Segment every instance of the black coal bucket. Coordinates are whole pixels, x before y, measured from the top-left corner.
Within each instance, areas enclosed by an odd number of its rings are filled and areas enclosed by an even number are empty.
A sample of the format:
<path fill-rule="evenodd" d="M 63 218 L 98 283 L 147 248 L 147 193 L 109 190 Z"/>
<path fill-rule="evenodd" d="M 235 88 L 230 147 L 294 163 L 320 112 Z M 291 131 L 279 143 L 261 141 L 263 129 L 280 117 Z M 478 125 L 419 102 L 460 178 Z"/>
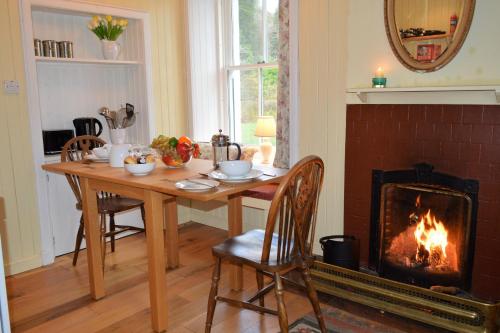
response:
<path fill-rule="evenodd" d="M 353 270 L 359 270 L 360 241 L 353 236 L 343 235 L 334 235 L 322 237 L 319 241 L 323 250 L 323 261 L 326 263 L 342 267 Z"/>

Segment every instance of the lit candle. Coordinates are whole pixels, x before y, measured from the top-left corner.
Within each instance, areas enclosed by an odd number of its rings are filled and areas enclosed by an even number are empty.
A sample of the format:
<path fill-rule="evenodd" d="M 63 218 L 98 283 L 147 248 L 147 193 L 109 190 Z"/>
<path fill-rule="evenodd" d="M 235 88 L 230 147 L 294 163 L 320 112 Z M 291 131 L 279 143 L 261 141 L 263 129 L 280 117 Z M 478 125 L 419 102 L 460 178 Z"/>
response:
<path fill-rule="evenodd" d="M 387 80 L 384 76 L 384 70 L 381 66 L 377 68 L 374 79 L 373 77 L 372 80 L 372 87 L 375 88 L 385 88 L 386 86 Z"/>
<path fill-rule="evenodd" d="M 376 76 L 374 77 L 379 78 L 383 78 L 384 76 L 384 69 L 382 67 L 378 67 L 376 71 Z"/>

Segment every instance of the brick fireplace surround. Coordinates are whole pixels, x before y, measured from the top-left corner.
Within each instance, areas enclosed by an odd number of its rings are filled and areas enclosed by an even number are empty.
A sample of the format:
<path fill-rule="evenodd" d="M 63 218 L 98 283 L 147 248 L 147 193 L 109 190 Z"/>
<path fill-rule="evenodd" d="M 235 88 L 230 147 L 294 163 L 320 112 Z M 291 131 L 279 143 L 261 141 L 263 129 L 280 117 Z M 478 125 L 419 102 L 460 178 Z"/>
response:
<path fill-rule="evenodd" d="M 370 218 L 371 174 L 373 169 L 391 170 L 404 169 L 411 169 L 415 163 L 424 162 L 434 165 L 435 171 L 455 175 L 459 177 L 479 180 L 479 204 L 472 287 L 473 295 L 489 301 L 500 300 L 500 105 L 387 105 L 365 104 L 363 105 L 347 105 L 346 163 L 345 180 L 345 234 L 353 235 L 361 239 L 361 264 L 368 264 L 368 253 Z"/>

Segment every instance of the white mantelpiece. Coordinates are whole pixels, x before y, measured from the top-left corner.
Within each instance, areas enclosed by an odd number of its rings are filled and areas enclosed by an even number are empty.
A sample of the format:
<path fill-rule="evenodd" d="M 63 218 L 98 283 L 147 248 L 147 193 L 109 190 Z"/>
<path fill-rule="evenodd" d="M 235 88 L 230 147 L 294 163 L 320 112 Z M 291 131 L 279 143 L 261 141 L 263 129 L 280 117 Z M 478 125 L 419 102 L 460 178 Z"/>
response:
<path fill-rule="evenodd" d="M 353 88 L 347 89 L 347 103 L 350 104 L 444 104 L 500 104 L 500 85 L 489 85 L 487 86 L 447 86 L 425 87 L 387 88 Z"/>

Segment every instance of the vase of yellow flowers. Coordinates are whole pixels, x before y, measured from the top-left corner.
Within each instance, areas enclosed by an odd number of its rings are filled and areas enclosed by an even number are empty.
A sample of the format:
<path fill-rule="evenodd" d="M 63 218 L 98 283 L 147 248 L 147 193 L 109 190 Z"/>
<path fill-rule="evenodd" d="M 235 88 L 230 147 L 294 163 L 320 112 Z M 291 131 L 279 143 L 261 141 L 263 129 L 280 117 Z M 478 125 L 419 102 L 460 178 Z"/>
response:
<path fill-rule="evenodd" d="M 110 15 L 106 15 L 105 17 L 95 16 L 91 20 L 88 25 L 89 30 L 90 30 L 100 39 L 104 58 L 108 60 L 116 60 L 118 57 L 121 50 L 121 45 L 117 41 L 118 37 L 121 35 L 128 25 L 128 21 L 125 19 L 118 19 L 114 18 Z"/>

